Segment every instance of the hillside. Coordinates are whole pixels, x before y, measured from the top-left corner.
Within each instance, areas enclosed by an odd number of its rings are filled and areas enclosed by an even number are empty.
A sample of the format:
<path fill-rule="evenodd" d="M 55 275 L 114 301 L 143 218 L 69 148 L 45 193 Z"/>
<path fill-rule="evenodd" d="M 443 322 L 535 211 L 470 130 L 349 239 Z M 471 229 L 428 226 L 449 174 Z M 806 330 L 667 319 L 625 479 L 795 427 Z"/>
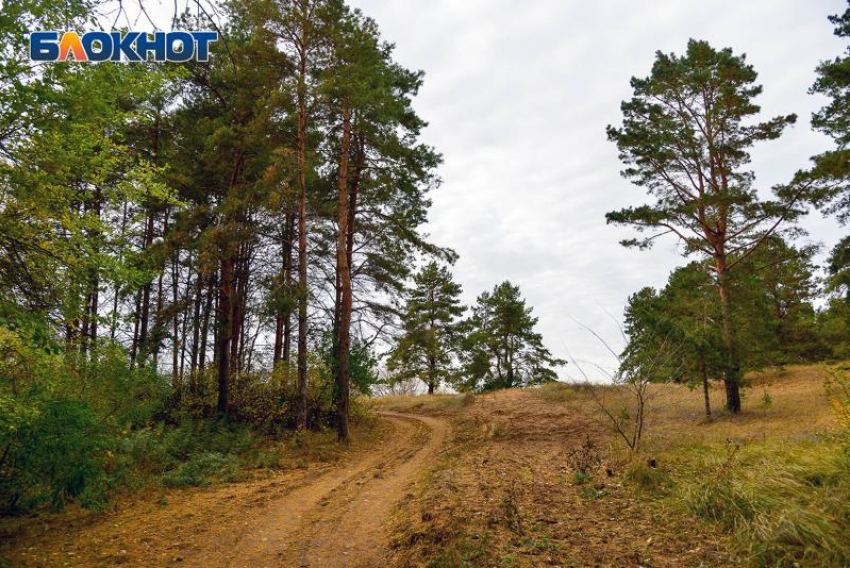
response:
<path fill-rule="evenodd" d="M 255 470 L 247 481 L 136 496 L 101 514 L 72 511 L 50 517 L 22 518 L 4 521 L 2 554 L 15 566 L 261 566 L 530 566 L 551 565 L 651 566 L 745 565 L 789 554 L 835 562 L 847 544 L 824 539 L 821 547 L 811 548 L 819 522 L 813 516 L 847 483 L 847 477 L 827 476 L 834 444 L 822 436 L 836 427 L 832 409 L 824 391 L 825 370 L 817 367 L 794 367 L 753 376 L 743 415 L 704 420 L 701 392 L 664 384 L 650 411 L 646 447 L 640 456 L 630 458 L 602 421 L 586 388 L 557 384 L 478 395 L 440 395 L 376 399 L 377 423 L 357 426 L 351 449 L 329 456 L 317 451 L 287 458 L 278 469 Z M 739 520 L 736 530 L 716 519 L 700 518 L 687 496 L 730 464 L 724 458 L 730 444 L 740 448 L 733 467 L 744 477 L 755 476 L 766 488 L 792 474 L 824 475 L 819 481 L 795 485 L 797 502 L 769 503 L 770 491 L 757 495 L 752 528 Z M 584 447 L 584 454 L 599 453 L 603 463 L 586 477 L 577 476 L 571 451 Z M 792 526 L 801 531 L 796 541 L 787 537 Z M 847 527 L 833 519 L 832 531 Z M 722 392 L 712 392 L 718 409 Z"/>
<path fill-rule="evenodd" d="M 848 551 L 840 536 L 849 526 L 835 513 L 846 512 L 847 469 L 828 434 L 835 429 L 835 417 L 824 388 L 825 369 L 817 367 L 794 367 L 751 375 L 743 414 L 733 417 L 722 414 L 710 422 L 704 418 L 702 392 L 675 385 L 655 386 L 658 395 L 648 413 L 646 446 L 640 456 L 629 456 L 599 413 L 586 390 L 556 383 L 533 389 L 498 392 L 466 399 L 457 397 L 399 398 L 382 401 L 380 406 L 410 413 L 453 417 L 456 427 L 442 461 L 410 503 L 401 509 L 395 520 L 396 565 L 473 566 L 603 565 L 608 566 L 643 565 L 662 566 L 735 565 L 794 559 L 842 564 Z M 570 465 L 570 452 L 590 442 L 601 454 L 604 464 L 588 479 L 578 479 Z M 698 499 L 712 500 L 706 480 L 717 479 L 731 468 L 739 495 L 714 496 L 713 509 Z M 722 409 L 722 390 L 712 390 L 713 408 Z M 786 501 L 775 503 L 778 484 Z"/>

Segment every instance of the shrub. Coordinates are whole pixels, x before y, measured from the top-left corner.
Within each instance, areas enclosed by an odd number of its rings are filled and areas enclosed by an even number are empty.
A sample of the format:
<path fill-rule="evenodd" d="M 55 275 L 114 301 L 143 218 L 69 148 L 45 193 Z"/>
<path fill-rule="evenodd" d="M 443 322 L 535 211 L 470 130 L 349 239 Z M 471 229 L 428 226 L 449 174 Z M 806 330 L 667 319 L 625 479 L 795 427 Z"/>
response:
<path fill-rule="evenodd" d="M 7 512 L 27 509 L 42 503 L 48 503 L 58 509 L 71 499 L 79 498 L 85 507 L 99 507 L 105 503 L 109 484 L 104 470 L 107 453 L 111 446 L 107 436 L 92 410 L 85 402 L 71 400 L 33 400 L 31 419 L 18 424 L 16 428 L 0 434 L 0 445 L 3 449 L 3 459 L 0 465 L 0 511 Z"/>
<path fill-rule="evenodd" d="M 70 395 L 65 381 L 72 372 L 56 349 L 47 348 L 24 330 L 0 326 L 0 512 L 24 510 L 45 502 L 56 508 L 77 497 L 85 506 L 96 507 L 104 504 L 109 483 L 105 470 L 108 454 L 114 440 L 88 401 Z"/>

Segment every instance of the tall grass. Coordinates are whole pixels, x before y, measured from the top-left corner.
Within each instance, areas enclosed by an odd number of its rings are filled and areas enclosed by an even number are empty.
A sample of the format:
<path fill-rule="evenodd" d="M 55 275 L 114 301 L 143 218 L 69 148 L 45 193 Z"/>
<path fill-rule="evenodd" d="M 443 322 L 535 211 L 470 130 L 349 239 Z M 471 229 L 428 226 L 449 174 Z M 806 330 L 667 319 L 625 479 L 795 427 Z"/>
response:
<path fill-rule="evenodd" d="M 770 386 L 770 403 L 754 408 L 756 401 L 741 416 L 718 415 L 711 421 L 699 420 L 701 399 L 695 394 L 672 388 L 656 412 L 649 452 L 661 467 L 652 470 L 639 460 L 627 467 L 623 479 L 658 506 L 692 515 L 709 529 L 726 533 L 742 558 L 760 566 L 850 566 L 850 381 L 847 370 L 811 366 L 781 369 L 759 374 L 756 383 Z"/>
<path fill-rule="evenodd" d="M 672 483 L 664 488 L 660 484 L 655 488 L 664 494 L 672 505 L 684 508 L 696 517 L 732 535 L 740 550 L 756 564 L 766 566 L 850 566 L 850 468 L 840 445 L 828 440 L 794 444 L 774 442 L 753 443 L 741 448 L 733 444 L 705 451 L 683 449 L 670 466 Z M 646 479 L 637 478 L 648 485 Z"/>

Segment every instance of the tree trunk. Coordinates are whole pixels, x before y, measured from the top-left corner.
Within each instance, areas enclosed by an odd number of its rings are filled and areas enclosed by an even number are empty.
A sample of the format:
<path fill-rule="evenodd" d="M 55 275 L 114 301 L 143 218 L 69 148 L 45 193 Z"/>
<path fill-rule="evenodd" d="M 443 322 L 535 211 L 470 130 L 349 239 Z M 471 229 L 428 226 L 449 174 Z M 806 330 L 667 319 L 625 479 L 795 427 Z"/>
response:
<path fill-rule="evenodd" d="M 247 289 L 248 260 L 249 256 L 248 246 L 239 246 L 237 258 L 234 263 L 234 296 L 232 300 L 232 322 L 233 328 L 231 338 L 231 368 L 237 376 L 243 367 L 243 351 L 244 339 L 243 334 L 246 309 Z"/>
<path fill-rule="evenodd" d="M 180 390 L 179 359 L 179 347 L 180 343 L 179 322 L 179 310 L 177 309 L 179 301 L 179 270 L 178 263 L 179 251 L 176 251 L 172 259 L 172 265 L 171 269 L 172 275 L 172 365 L 172 384 L 179 398 Z"/>
<path fill-rule="evenodd" d="M 732 308 L 728 268 L 724 256 L 716 259 L 718 289 L 721 301 L 722 330 L 726 353 L 726 359 L 724 373 L 724 383 L 726 394 L 726 408 L 732 413 L 738 413 L 741 409 L 740 389 L 741 377 L 740 363 L 738 359 L 735 335 L 734 324 L 732 320 Z"/>
<path fill-rule="evenodd" d="M 164 256 L 162 262 L 159 268 L 159 272 L 157 288 L 157 297 L 156 308 L 154 316 L 154 325 L 153 329 L 157 331 L 156 341 L 153 347 L 152 351 L 154 367 L 158 369 L 158 358 L 161 346 L 159 340 L 164 329 L 163 315 L 165 290 L 164 289 L 164 277 L 167 259 Z M 169 210 L 165 209 L 162 230 L 162 236 L 164 240 L 168 232 L 169 226 Z"/>
<path fill-rule="evenodd" d="M 143 288 L 141 312 L 141 326 L 139 338 L 139 356 L 140 364 L 144 365 L 149 351 L 148 341 L 151 294 L 152 286 L 152 280 L 145 283 Z M 148 252 L 153 242 L 155 226 L 155 212 L 153 204 L 148 204 L 145 238 L 143 245 L 143 250 Z M 158 166 L 159 151 L 160 109 L 157 109 L 157 115 L 155 120 L 152 145 L 152 153 L 151 158 L 154 166 Z"/>
<path fill-rule="evenodd" d="M 138 358 L 141 365 L 144 365 L 148 352 L 148 334 L 152 284 L 152 280 L 145 282 L 142 293 L 140 313 L 139 354 Z M 149 209 L 146 225 L 145 237 L 143 245 L 143 250 L 147 252 L 152 247 L 154 232 L 154 213 L 151 207 Z"/>
<path fill-rule="evenodd" d="M 200 264 L 200 256 L 198 259 L 198 266 L 196 274 L 196 286 L 193 310 L 192 333 L 193 333 L 190 360 L 190 374 L 194 374 L 197 368 L 198 361 L 199 349 L 201 318 L 202 293 L 204 280 Z"/>
<path fill-rule="evenodd" d="M 273 352 L 273 363 L 272 367 L 275 371 L 281 366 L 283 341 L 284 321 L 284 314 L 280 311 L 276 314 L 275 327 L 275 332 Z"/>
<path fill-rule="evenodd" d="M 110 333 L 110 337 L 113 341 L 116 336 L 117 328 L 119 320 L 119 302 L 121 294 L 120 286 L 117 279 L 114 287 L 113 308 L 111 318 Z M 122 211 L 122 217 L 120 233 L 120 239 L 122 243 L 125 242 L 126 230 L 128 215 L 128 201 L 124 200 Z M 124 249 L 122 248 L 119 254 L 119 260 L 123 260 L 124 256 Z M 136 339 L 134 333 L 133 344 L 133 350 L 135 350 L 135 343 Z M 131 366 L 132 366 L 134 355 L 131 358 Z"/>
<path fill-rule="evenodd" d="M 292 293 L 293 241 L 295 229 L 295 212 L 288 214 L 286 233 L 287 233 L 286 251 L 287 261 L 287 267 L 284 274 L 284 280 L 288 294 Z M 291 323 L 292 315 L 291 305 L 288 301 L 283 324 L 283 333 L 282 358 L 284 365 L 288 369 L 290 360 L 292 327 Z"/>
<path fill-rule="evenodd" d="M 353 136 L 356 147 L 356 161 L 351 183 L 349 195 L 348 214 L 347 239 L 346 245 L 348 265 L 352 280 L 354 276 L 353 253 L 354 245 L 355 223 L 360 182 L 365 165 L 365 143 L 362 136 Z"/>
<path fill-rule="evenodd" d="M 208 288 L 207 290 L 200 336 L 200 341 L 198 367 L 201 373 L 204 371 L 206 362 L 207 346 L 209 331 L 209 324 L 213 306 L 213 302 L 216 296 L 215 292 L 217 279 L 217 271 L 212 271 L 209 276 Z"/>
<path fill-rule="evenodd" d="M 306 146 L 307 142 L 306 129 L 307 122 L 306 95 L 307 33 L 308 20 L 305 5 L 299 45 L 299 62 L 297 100 L 298 110 L 297 161 L 300 195 L 298 214 L 299 232 L 298 259 L 299 284 L 298 289 L 298 363 L 297 428 L 302 429 L 307 427 L 307 315 L 308 292 L 307 281 L 307 244 L 306 205 L 307 199 L 306 176 Z"/>
<path fill-rule="evenodd" d="M 141 301 L 142 295 L 141 291 L 137 291 L 135 295 L 134 308 L 134 327 L 130 358 L 130 366 L 131 370 L 135 368 L 140 341 L 140 317 Z"/>
<path fill-rule="evenodd" d="M 218 370 L 217 376 L 218 384 L 217 412 L 222 415 L 227 415 L 229 404 L 229 390 L 231 354 L 230 344 L 232 339 L 233 323 L 233 308 L 232 303 L 234 292 L 234 267 L 232 258 L 228 257 L 221 260 L 221 277 L 219 285 L 219 321 L 216 346 Z"/>
<path fill-rule="evenodd" d="M 275 324 L 275 335 L 273 357 L 273 368 L 278 369 L 283 361 L 288 362 L 289 350 L 289 330 L 290 311 L 287 297 L 285 307 L 278 307 Z M 290 282 L 291 276 L 293 217 L 288 210 L 284 220 L 284 228 L 281 243 L 281 260 L 280 283 L 288 296 L 290 292 Z M 283 356 L 286 351 L 286 357 Z"/>
<path fill-rule="evenodd" d="M 231 357 L 231 347 L 234 329 L 234 316 L 236 289 L 236 280 L 235 265 L 239 251 L 238 243 L 234 250 L 229 243 L 220 243 L 221 250 L 219 290 L 218 297 L 218 324 L 216 344 L 218 392 L 217 411 L 220 415 L 227 415 L 229 408 L 230 383 L 232 362 Z M 235 160 L 234 169 L 227 193 L 228 199 L 235 192 L 244 162 L 244 153 L 239 151 Z M 239 235 L 239 229 L 237 225 L 231 234 Z M 237 223 L 242 219 L 236 214 L 235 219 Z M 230 225 L 225 221 L 225 226 Z"/>
<path fill-rule="evenodd" d="M 349 186 L 348 179 L 351 130 L 350 119 L 350 110 L 345 100 L 342 107 L 343 126 L 338 177 L 338 240 L 337 261 L 340 291 L 342 298 L 338 331 L 338 354 L 336 415 L 338 436 L 340 440 L 349 440 L 349 409 L 350 371 L 349 367 L 350 331 L 352 304 L 351 271 L 348 261 L 347 244 L 349 213 Z"/>

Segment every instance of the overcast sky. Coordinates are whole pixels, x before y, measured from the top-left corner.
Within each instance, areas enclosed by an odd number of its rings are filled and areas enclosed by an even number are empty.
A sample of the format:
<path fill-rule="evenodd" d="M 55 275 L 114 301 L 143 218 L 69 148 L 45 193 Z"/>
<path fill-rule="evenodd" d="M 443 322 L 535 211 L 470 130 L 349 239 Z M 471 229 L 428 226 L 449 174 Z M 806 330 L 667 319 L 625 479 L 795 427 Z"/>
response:
<path fill-rule="evenodd" d="M 818 62 L 838 55 L 845 47 L 833 34 L 827 15 L 842 12 L 846 3 L 826 0 L 675 1 L 437 0 L 427 1 L 350 0 L 377 21 L 385 38 L 396 44 L 396 60 L 427 75 L 415 108 L 429 124 L 423 139 L 443 153 L 442 187 L 434 193 L 429 230 L 434 242 L 454 248 L 460 256 L 453 273 L 463 286 L 466 303 L 506 278 L 519 285 L 537 317 L 546 343 L 554 353 L 609 366 L 613 357 L 576 322 L 595 329 L 618 349 L 622 344 L 617 327 L 628 295 L 646 285 L 662 286 L 672 268 L 684 263 L 672 238 L 645 252 L 623 249 L 617 242 L 632 232 L 605 225 L 605 212 L 645 200 L 643 191 L 621 178 L 615 146 L 606 140 L 605 126 L 620 121 L 619 103 L 630 96 L 629 78 L 648 75 L 656 51 L 683 53 L 689 38 L 706 39 L 714 46 L 746 53 L 765 90 L 759 101 L 764 117 L 797 112 L 798 124 L 779 140 L 762 144 L 752 154 L 757 186 L 768 195 L 772 185 L 785 181 L 813 155 L 829 147 L 829 139 L 810 130 L 810 116 L 825 100 L 808 94 Z M 813 212 L 803 222 L 812 239 L 830 248 L 847 230 Z M 562 375 L 574 377 L 577 371 L 569 365 Z"/>

